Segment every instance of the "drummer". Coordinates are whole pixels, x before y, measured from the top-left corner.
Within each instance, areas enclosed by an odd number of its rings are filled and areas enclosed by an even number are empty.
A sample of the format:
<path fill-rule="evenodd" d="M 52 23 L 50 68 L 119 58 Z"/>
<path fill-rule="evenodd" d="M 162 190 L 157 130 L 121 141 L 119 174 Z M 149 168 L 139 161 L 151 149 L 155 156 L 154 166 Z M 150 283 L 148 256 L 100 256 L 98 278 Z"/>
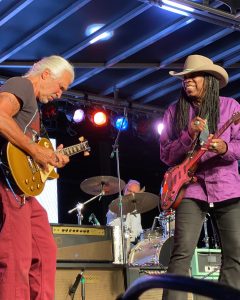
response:
<path fill-rule="evenodd" d="M 133 214 L 135 213 L 127 213 L 127 215 L 124 215 L 124 224 L 126 229 L 126 233 L 129 233 L 130 238 L 130 242 L 135 244 L 138 240 L 138 238 L 143 231 L 141 223 L 141 216 L 139 213 Z M 128 195 L 132 193 L 136 193 L 143 192 L 143 188 L 141 191 L 140 183 L 138 181 L 130 179 L 126 185 L 123 192 L 123 196 Z M 121 221 L 119 216 L 118 218 L 116 214 L 109 209 L 106 216 L 107 218 L 107 225 L 114 226 L 121 226 Z M 124 202 L 124 197 L 123 200 Z"/>

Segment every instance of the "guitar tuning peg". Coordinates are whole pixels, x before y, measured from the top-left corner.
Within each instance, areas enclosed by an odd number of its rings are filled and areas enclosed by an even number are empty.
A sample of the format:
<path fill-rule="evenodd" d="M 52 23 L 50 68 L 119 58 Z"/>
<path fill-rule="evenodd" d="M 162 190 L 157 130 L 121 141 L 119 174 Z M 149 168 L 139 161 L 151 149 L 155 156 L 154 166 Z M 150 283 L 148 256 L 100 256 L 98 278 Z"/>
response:
<path fill-rule="evenodd" d="M 88 151 L 84 151 L 84 156 L 89 156 L 90 154 L 90 152 Z"/>
<path fill-rule="evenodd" d="M 82 135 L 79 139 L 80 142 L 84 142 L 84 137 Z"/>

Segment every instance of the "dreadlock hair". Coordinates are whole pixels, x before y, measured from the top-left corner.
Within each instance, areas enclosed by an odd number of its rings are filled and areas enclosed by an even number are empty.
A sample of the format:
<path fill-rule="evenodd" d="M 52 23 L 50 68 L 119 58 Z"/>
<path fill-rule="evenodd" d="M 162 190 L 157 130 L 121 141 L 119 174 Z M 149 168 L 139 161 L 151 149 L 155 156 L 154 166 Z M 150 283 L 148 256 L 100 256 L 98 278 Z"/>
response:
<path fill-rule="evenodd" d="M 209 74 L 204 74 L 204 86 L 205 90 L 203 100 L 199 109 L 198 116 L 204 119 L 207 119 L 208 123 L 209 133 L 215 133 L 217 129 L 217 125 L 219 120 L 219 81 L 213 76 Z M 176 124 L 174 130 L 175 135 L 178 136 L 182 130 L 184 130 L 188 126 L 189 122 L 189 115 L 190 103 L 192 102 L 191 98 L 186 95 L 184 88 L 182 88 L 179 99 L 177 103 L 175 115 Z"/>

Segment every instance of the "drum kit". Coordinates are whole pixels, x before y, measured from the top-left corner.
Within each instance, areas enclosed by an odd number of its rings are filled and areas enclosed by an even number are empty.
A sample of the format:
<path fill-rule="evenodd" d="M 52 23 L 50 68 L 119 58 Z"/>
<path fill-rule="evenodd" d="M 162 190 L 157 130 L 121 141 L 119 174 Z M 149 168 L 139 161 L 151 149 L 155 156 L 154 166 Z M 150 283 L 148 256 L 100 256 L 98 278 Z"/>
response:
<path fill-rule="evenodd" d="M 166 269 L 169 263 L 171 254 L 173 247 L 173 239 L 175 227 L 175 214 L 173 210 L 161 212 L 159 216 L 155 217 L 153 223 L 152 228 L 144 230 L 140 241 L 132 249 L 129 255 L 128 263 L 132 266 L 157 266 L 162 269 Z M 156 227 L 157 221 L 159 226 Z"/>
<path fill-rule="evenodd" d="M 154 266 L 167 267 L 170 257 L 173 244 L 173 238 L 175 226 L 175 216 L 174 211 L 171 210 L 162 212 L 154 218 L 152 228 L 144 230 L 138 242 L 127 254 L 127 263 L 132 266 Z M 85 205 L 97 198 L 101 199 L 104 196 L 114 195 L 120 191 L 122 191 L 126 184 L 123 180 L 110 176 L 97 176 L 83 180 L 80 185 L 81 190 L 88 194 L 93 195 L 93 197 L 83 203 L 79 203 L 72 209 L 67 212 L 71 214 L 74 210 L 78 212 L 78 224 L 81 225 L 82 223 L 83 216 L 81 211 Z M 109 206 L 110 210 L 115 213 L 118 217 L 121 216 L 120 207 L 122 207 L 122 214 L 141 214 L 149 211 L 157 207 L 159 202 L 159 196 L 148 192 L 140 192 L 138 193 L 133 193 L 123 196 L 117 198 L 112 201 Z M 121 264 L 121 260 L 116 262 Z M 115 234 L 114 239 L 117 238 Z"/>

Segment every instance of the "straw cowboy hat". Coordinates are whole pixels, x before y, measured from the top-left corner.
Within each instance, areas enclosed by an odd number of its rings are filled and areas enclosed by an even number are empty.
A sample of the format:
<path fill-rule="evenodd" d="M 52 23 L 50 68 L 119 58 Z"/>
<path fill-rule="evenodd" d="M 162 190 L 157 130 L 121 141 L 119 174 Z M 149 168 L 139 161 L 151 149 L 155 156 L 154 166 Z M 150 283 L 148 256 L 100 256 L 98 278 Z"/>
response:
<path fill-rule="evenodd" d="M 188 56 L 184 64 L 184 70 L 180 72 L 171 71 L 168 73 L 172 76 L 179 77 L 177 78 L 183 79 L 184 75 L 197 72 L 204 72 L 212 75 L 218 79 L 220 88 L 221 88 L 227 85 L 228 81 L 228 74 L 224 68 L 213 63 L 213 61 L 206 57 L 199 55 L 192 55 Z"/>

